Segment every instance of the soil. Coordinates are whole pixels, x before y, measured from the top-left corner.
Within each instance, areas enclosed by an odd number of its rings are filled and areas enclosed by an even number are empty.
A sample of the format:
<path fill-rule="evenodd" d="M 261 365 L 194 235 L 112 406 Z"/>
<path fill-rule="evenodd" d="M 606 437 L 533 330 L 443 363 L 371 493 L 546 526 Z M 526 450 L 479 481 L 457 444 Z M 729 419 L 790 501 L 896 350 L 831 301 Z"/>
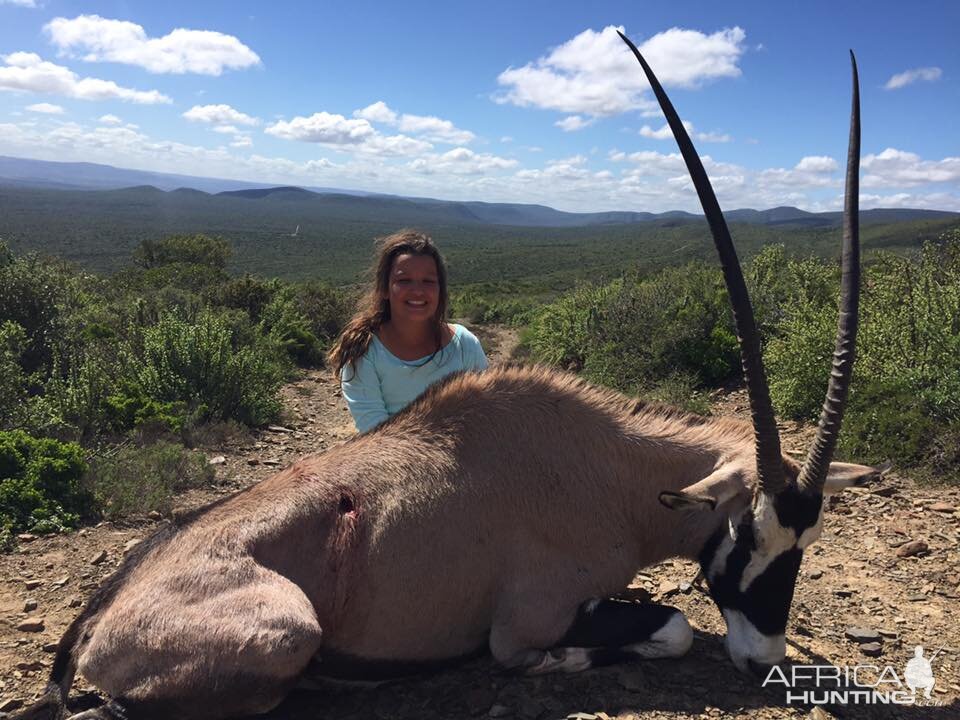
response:
<path fill-rule="evenodd" d="M 931 701 L 909 706 L 834 704 L 824 709 L 801 703 L 787 704 L 783 683 L 762 688 L 760 681 L 737 673 L 723 647 L 724 623 L 714 604 L 695 580 L 697 566 L 677 559 L 639 572 L 629 590 L 632 597 L 666 603 L 682 609 L 695 629 L 695 642 L 688 655 L 679 660 L 644 662 L 575 674 L 527 678 L 505 673 L 485 657 L 442 673 L 369 687 L 322 684 L 317 690 L 297 689 L 269 718 L 382 718 L 448 720 L 471 717 L 539 719 L 572 717 L 584 720 L 615 718 L 795 718 L 806 717 L 895 718 L 960 717 L 960 489 L 919 485 L 894 471 L 873 487 L 855 489 L 829 499 L 823 536 L 805 555 L 787 630 L 788 660 L 802 665 L 891 666 L 900 680 L 917 644 L 926 649 L 936 681 Z M 158 516 L 97 525 L 66 535 L 22 539 L 14 552 L 0 556 L 0 717 L 30 702 L 46 684 L 56 642 L 96 587 L 113 571 L 127 550 L 166 521 Z M 214 486 L 178 497 L 177 510 L 192 509 L 263 479 L 302 455 L 330 447 L 353 434 L 353 425 L 336 383 L 326 371 L 310 371 L 284 388 L 285 416 L 280 425 L 205 447 L 210 459 L 221 457 Z M 509 359 L 517 341 L 515 330 L 493 326 L 475 328 L 493 362 Z M 813 429 L 787 422 L 780 426 L 786 451 L 804 450 Z M 745 416 L 748 404 L 742 390 L 717 396 L 715 413 Z M 72 692 L 78 707 L 97 702 L 96 690 L 78 677 Z M 860 681 L 873 682 L 877 676 L 867 671 Z M 867 631 L 855 641 L 855 627 Z M 875 646 L 863 642 L 879 635 Z M 801 690 L 815 689 L 808 681 Z"/>

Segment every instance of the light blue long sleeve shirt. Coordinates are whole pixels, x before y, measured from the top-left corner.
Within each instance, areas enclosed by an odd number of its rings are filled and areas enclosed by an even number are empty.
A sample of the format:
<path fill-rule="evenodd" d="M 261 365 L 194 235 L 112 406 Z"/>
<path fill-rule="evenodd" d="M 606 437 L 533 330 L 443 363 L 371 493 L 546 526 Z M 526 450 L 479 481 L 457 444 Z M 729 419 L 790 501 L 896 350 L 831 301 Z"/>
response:
<path fill-rule="evenodd" d="M 463 370 L 483 370 L 489 364 L 478 339 L 462 325 L 454 324 L 454 335 L 450 342 L 431 359 L 427 357 L 407 362 L 393 355 L 374 334 L 366 353 L 352 368 L 348 363 L 341 372 L 342 393 L 359 432 L 365 432 L 378 425 L 408 405 L 431 385 L 449 374 Z"/>

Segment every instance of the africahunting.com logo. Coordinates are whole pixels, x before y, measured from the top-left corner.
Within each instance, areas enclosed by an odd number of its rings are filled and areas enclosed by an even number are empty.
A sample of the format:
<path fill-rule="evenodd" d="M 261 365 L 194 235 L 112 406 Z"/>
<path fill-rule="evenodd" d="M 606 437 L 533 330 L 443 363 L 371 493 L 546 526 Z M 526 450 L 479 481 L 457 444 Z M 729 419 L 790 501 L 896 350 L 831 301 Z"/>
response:
<path fill-rule="evenodd" d="M 784 686 L 787 704 L 821 705 L 826 704 L 849 705 L 939 705 L 940 701 L 931 697 L 935 684 L 932 663 L 942 649 L 925 658 L 923 646 L 916 646 L 912 657 L 900 673 L 892 666 L 863 665 L 849 666 L 821 665 L 795 665 L 785 669 L 773 665 L 762 684 L 764 688 Z"/>

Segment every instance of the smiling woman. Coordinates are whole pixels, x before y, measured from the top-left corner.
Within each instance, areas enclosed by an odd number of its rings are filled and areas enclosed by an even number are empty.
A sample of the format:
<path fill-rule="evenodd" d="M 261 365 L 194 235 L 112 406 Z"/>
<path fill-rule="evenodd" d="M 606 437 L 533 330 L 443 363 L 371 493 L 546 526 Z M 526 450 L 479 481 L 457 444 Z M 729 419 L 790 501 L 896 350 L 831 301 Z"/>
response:
<path fill-rule="evenodd" d="M 428 235 L 412 230 L 402 230 L 381 240 L 372 272 L 373 284 L 361 301 L 358 310 L 330 352 L 329 359 L 340 379 L 344 396 L 359 431 L 364 432 L 380 424 L 412 402 L 429 386 L 451 373 L 464 370 L 481 370 L 487 367 L 487 360 L 478 339 L 464 326 L 446 323 L 448 300 L 445 264 L 439 252 Z"/>

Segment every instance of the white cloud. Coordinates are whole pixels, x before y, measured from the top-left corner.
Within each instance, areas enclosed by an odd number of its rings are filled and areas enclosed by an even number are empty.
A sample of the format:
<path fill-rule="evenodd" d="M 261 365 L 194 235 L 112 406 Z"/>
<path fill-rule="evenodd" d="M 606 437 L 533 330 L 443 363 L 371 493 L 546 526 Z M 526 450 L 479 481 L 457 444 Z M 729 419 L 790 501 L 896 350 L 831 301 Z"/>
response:
<path fill-rule="evenodd" d="M 132 22 L 103 18 L 96 15 L 82 15 L 72 19 L 57 17 L 43 27 L 52 42 L 66 55 L 76 50 L 84 60 L 90 62 L 113 62 L 139 66 L 152 73 L 191 73 L 218 76 L 226 69 L 241 69 L 260 64 L 259 56 L 235 37 L 213 31 L 178 28 L 159 38 L 149 38 L 143 27 Z"/>
<path fill-rule="evenodd" d="M 378 123 L 393 124 L 397 123 L 397 113 L 388 107 L 384 101 L 378 101 L 362 109 L 353 111 L 353 117 Z"/>
<path fill-rule="evenodd" d="M 892 76 L 883 87 L 888 90 L 898 89 L 919 81 L 932 82 L 938 80 L 942 77 L 942 69 L 938 67 L 925 67 L 908 70 Z"/>
<path fill-rule="evenodd" d="M 279 121 L 265 128 L 266 133 L 284 139 L 335 145 L 357 145 L 376 135 L 376 131 L 366 119 L 347 119 L 343 115 L 320 112 L 308 117 L 297 117 L 289 121 Z"/>
<path fill-rule="evenodd" d="M 515 139 L 511 136 L 503 136 L 500 138 L 500 142 L 505 144 L 512 143 Z"/>
<path fill-rule="evenodd" d="M 221 125 L 213 128 L 213 131 L 218 133 L 225 134 L 240 134 L 242 131 L 235 126 L 229 125 Z"/>
<path fill-rule="evenodd" d="M 238 135 L 230 144 L 231 147 L 241 148 L 252 147 L 253 143 L 251 137 L 244 135 Z"/>
<path fill-rule="evenodd" d="M 929 183 L 960 182 L 960 157 L 948 157 L 938 161 L 923 160 L 916 154 L 889 148 L 878 154 L 869 154 L 862 159 L 861 166 L 865 173 L 861 182 L 864 187 L 909 187 Z"/>
<path fill-rule="evenodd" d="M 732 140 L 731 135 L 712 132 L 695 132 L 693 124 L 688 121 L 682 121 L 684 127 L 689 135 L 696 141 L 722 143 L 729 142 Z M 665 124 L 656 131 L 648 125 L 644 125 L 639 131 L 640 135 L 647 138 L 659 140 L 673 140 L 673 134 L 669 124 Z"/>
<path fill-rule="evenodd" d="M 118 125 L 122 123 L 122 119 L 115 115 L 111 114 L 105 114 L 99 118 L 99 122 L 106 125 Z"/>
<path fill-rule="evenodd" d="M 30 105 L 25 108 L 26 110 L 43 114 L 54 114 L 59 115 L 64 113 L 64 108 L 58 105 L 47 103 L 39 103 Z"/>
<path fill-rule="evenodd" d="M 835 172 L 839 166 L 836 160 L 827 156 L 807 156 L 800 160 L 795 169 L 801 171 L 817 173 Z"/>
<path fill-rule="evenodd" d="M 509 169 L 514 167 L 518 164 L 516 160 L 500 157 L 490 154 L 479 154 L 467 148 L 459 147 L 438 155 L 432 155 L 415 159 L 409 163 L 408 167 L 419 173 L 426 174 L 445 173 L 457 175 L 475 175 L 484 174 L 492 171 Z"/>
<path fill-rule="evenodd" d="M 571 132 L 580 130 L 592 124 L 595 120 L 595 118 L 585 118 L 579 115 L 571 115 L 555 122 L 554 125 L 566 132 Z"/>
<path fill-rule="evenodd" d="M 0 0 L 0 5 L 6 4 L 23 7 L 30 8 L 37 8 L 36 0 Z"/>
<path fill-rule="evenodd" d="M 507 90 L 495 98 L 496 102 L 558 110 L 566 113 L 609 116 L 632 110 L 655 112 L 655 103 L 643 96 L 649 87 L 635 59 L 619 37 L 615 26 L 609 26 L 598 32 L 588 29 L 554 49 L 547 55 L 519 68 L 509 68 L 500 74 L 497 82 Z M 738 61 L 744 50 L 745 32 L 737 26 L 707 35 L 698 31 L 672 28 L 650 38 L 639 47 L 664 85 L 694 88 L 711 79 L 740 76 Z"/>
<path fill-rule="evenodd" d="M 728 134 L 724 133 L 706 132 L 698 132 L 694 135 L 698 141 L 703 142 L 724 143 L 731 142 L 733 138 Z"/>
<path fill-rule="evenodd" d="M 470 143 L 475 139 L 474 133 L 456 128 L 452 122 L 432 116 L 422 116 L 410 114 L 403 114 L 398 121 L 398 127 L 401 132 L 421 135 L 428 141 L 459 145 Z"/>
<path fill-rule="evenodd" d="M 238 124 L 251 126 L 259 124 L 259 119 L 238 111 L 226 104 L 195 106 L 183 113 L 183 117 L 191 121 L 223 125 Z"/>
<path fill-rule="evenodd" d="M 16 52 L 2 57 L 7 65 L 0 67 L 0 90 L 8 90 L 59 95 L 84 100 L 100 100 L 117 99 L 142 104 L 171 103 L 171 99 L 157 91 L 140 91 L 122 87 L 111 81 L 93 78 L 80 78 L 67 68 L 44 60 L 34 53 Z"/>

